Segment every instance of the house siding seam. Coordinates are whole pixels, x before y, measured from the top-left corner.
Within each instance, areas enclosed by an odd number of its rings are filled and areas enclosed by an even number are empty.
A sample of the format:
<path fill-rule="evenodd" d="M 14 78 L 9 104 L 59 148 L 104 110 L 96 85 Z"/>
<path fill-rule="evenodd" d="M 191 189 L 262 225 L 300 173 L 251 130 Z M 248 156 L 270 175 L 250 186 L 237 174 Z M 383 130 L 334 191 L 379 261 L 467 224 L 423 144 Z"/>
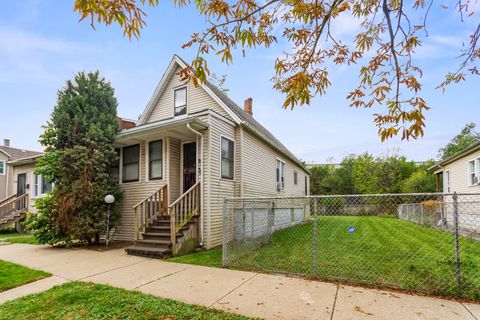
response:
<path fill-rule="evenodd" d="M 234 180 L 222 179 L 221 176 L 221 136 L 225 136 L 232 139 L 236 140 L 235 127 L 213 117 L 210 117 L 209 125 L 210 139 L 210 163 L 208 175 L 209 175 L 209 200 L 210 204 L 208 216 L 209 216 L 209 236 L 207 240 L 207 248 L 211 248 L 220 245 L 222 241 L 223 211 L 223 204 L 224 198 L 235 196 L 235 176 Z"/>

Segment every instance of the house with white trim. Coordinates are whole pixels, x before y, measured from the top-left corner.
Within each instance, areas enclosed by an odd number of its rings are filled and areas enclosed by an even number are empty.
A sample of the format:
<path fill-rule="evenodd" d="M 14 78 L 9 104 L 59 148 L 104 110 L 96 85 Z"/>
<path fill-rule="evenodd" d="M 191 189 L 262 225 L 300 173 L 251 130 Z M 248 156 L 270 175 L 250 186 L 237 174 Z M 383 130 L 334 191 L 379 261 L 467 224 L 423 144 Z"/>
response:
<path fill-rule="evenodd" d="M 273 135 L 253 118 L 253 103 L 251 98 L 245 100 L 244 108 L 240 107 L 221 90 L 209 82 L 196 87 L 190 82 L 183 81 L 177 72 L 188 65 L 176 55 L 172 59 L 139 120 L 120 131 L 114 140 L 119 156 L 119 162 L 111 171 L 117 177 L 123 194 L 121 202 L 121 216 L 113 235 L 114 239 L 135 241 L 135 245 L 127 250 L 128 254 L 162 257 L 189 251 L 198 246 L 208 249 L 220 245 L 222 240 L 223 200 L 230 197 L 269 196 L 303 196 L 309 194 L 310 174 L 303 164 Z"/>

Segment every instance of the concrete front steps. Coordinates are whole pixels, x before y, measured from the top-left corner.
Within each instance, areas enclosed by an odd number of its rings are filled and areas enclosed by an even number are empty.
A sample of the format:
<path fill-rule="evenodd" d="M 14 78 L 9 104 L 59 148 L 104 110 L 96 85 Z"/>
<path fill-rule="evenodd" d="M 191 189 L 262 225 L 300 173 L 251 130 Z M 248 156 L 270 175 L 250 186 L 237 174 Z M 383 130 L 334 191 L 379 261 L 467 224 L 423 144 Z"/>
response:
<path fill-rule="evenodd" d="M 126 249 L 127 254 L 132 255 L 151 258 L 165 259 L 171 256 L 172 243 L 170 236 L 170 218 L 161 217 L 156 219 L 150 224 L 148 226 L 142 234 L 141 239 L 135 241 L 134 246 L 130 247 Z M 189 224 L 184 227 L 176 234 L 177 242 L 181 242 L 186 230 L 191 226 Z"/>

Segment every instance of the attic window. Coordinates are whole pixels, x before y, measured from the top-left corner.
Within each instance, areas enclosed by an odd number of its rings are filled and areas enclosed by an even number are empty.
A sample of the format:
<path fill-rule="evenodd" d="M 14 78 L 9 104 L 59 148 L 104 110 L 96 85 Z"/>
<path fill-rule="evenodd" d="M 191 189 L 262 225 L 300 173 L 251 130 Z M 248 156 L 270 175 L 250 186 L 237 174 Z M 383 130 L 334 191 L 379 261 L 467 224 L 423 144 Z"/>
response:
<path fill-rule="evenodd" d="M 188 88 L 185 87 L 177 89 L 174 92 L 174 115 L 176 116 L 185 115 L 187 112 L 187 89 Z"/>

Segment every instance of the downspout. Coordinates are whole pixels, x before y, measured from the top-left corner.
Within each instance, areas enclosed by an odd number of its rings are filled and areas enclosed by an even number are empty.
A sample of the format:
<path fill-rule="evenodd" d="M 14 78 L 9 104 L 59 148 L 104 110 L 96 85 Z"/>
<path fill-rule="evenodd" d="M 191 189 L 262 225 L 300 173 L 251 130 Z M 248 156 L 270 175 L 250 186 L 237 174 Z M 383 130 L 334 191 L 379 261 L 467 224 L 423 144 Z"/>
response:
<path fill-rule="evenodd" d="M 202 248 L 203 246 L 204 232 L 204 197 L 203 188 L 204 190 L 203 180 L 204 172 L 203 168 L 204 156 L 203 158 L 204 151 L 203 134 L 196 130 L 191 127 L 190 123 L 187 123 L 187 128 L 195 134 L 200 137 L 200 145 L 201 143 L 200 154 L 201 163 L 200 170 L 200 179 L 199 179 L 201 187 L 200 190 L 200 201 L 201 205 L 200 224 L 200 239 L 199 244 Z"/>

